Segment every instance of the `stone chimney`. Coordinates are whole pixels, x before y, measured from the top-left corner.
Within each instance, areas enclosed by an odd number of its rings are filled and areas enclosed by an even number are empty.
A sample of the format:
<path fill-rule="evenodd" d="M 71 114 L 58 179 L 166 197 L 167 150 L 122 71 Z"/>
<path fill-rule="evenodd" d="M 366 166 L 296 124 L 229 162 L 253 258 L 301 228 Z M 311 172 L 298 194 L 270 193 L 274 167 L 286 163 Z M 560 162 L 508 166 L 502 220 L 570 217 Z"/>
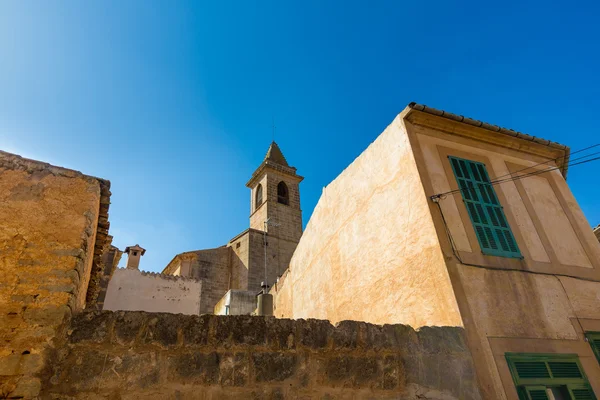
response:
<path fill-rule="evenodd" d="M 134 246 L 130 246 L 126 247 L 125 252 L 128 256 L 127 267 L 129 269 L 139 269 L 140 257 L 144 255 L 146 250 L 139 246 L 139 243 Z"/>

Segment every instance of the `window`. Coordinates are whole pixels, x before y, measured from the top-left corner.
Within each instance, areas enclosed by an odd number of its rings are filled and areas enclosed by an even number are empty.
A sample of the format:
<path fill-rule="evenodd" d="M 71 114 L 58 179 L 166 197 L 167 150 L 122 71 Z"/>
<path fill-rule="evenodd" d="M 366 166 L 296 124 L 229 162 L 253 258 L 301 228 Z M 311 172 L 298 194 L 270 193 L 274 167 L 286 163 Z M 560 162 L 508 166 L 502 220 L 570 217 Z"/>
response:
<path fill-rule="evenodd" d="M 577 355 L 547 354 L 527 354 L 507 353 L 506 357 L 520 400 L 597 400 L 580 364 Z"/>
<path fill-rule="evenodd" d="M 289 205 L 289 194 L 287 185 L 282 181 L 278 184 L 277 189 L 278 199 L 278 203 Z"/>
<path fill-rule="evenodd" d="M 137 251 L 134 251 L 133 254 L 133 256 L 137 256 Z"/>
<path fill-rule="evenodd" d="M 516 241 L 509 226 L 502 207 L 498 200 L 493 186 L 490 181 L 485 165 L 481 163 L 454 157 L 449 157 L 450 162 L 462 196 L 483 254 L 498 256 L 518 258 L 522 257 Z"/>
<path fill-rule="evenodd" d="M 263 185 L 259 184 L 256 189 L 255 200 L 255 209 L 256 209 L 262 204 L 263 196 L 262 190 L 262 186 Z"/>
<path fill-rule="evenodd" d="M 600 332 L 588 332 L 587 334 L 586 332 L 586 337 L 599 363 L 600 363 Z"/>

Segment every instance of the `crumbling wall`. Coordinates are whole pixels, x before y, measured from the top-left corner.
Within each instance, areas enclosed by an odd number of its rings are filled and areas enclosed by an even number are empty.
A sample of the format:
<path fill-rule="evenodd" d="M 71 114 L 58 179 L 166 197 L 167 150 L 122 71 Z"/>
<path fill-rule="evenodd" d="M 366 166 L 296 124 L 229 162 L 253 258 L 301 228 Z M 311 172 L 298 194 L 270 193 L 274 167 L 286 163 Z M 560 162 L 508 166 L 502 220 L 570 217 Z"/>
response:
<path fill-rule="evenodd" d="M 74 171 L 27 159 L 0 151 L 0 264 L 0 397 L 17 398 L 31 398 L 36 396 L 40 389 L 40 381 L 37 376 L 45 361 L 44 353 L 53 345 L 52 338 L 64 335 L 62 328 L 72 313 L 84 307 L 96 248 L 104 246 L 96 235 L 100 223 L 101 203 L 106 203 L 102 211 L 107 216 L 108 200 L 102 200 L 109 192 L 109 183 Z"/>
<path fill-rule="evenodd" d="M 104 302 L 104 310 L 119 310 L 178 313 L 196 315 L 200 314 L 200 305 L 202 282 L 192 278 L 146 272 L 142 272 L 136 269 L 118 268 L 114 273 L 109 283 Z"/>
<path fill-rule="evenodd" d="M 423 328 L 417 331 L 402 325 L 377 326 L 359 322 L 343 321 L 335 327 L 325 320 L 292 320 L 244 316 L 191 316 L 134 312 L 110 312 L 86 311 L 74 317 L 65 346 L 54 354 L 55 358 L 45 371 L 43 395 L 50 398 L 97 399 L 392 399 L 480 399 L 471 357 L 465 342 L 463 329 L 451 327 Z"/>

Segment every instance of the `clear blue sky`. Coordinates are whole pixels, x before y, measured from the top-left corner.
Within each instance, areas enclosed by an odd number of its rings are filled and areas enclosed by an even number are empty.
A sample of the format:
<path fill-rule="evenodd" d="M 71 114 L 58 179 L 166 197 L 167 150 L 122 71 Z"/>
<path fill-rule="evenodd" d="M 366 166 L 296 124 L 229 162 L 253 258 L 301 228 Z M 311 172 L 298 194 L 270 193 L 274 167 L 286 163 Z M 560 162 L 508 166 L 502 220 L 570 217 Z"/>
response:
<path fill-rule="evenodd" d="M 486 2 L 230 1 L 194 2 L 150 1 L 40 2 L 0 1 L 0 148 L 109 179 L 112 183 L 111 231 L 119 248 L 138 243 L 148 249 L 141 267 L 158 272 L 178 252 L 219 246 L 248 227 L 249 191 L 244 185 L 261 160 L 271 140 L 271 118 L 275 116 L 276 138 L 287 159 L 305 178 L 300 190 L 305 223 L 309 218 L 323 188 L 355 158 L 409 102 L 414 101 L 563 143 L 575 150 L 600 141 L 597 124 L 600 114 L 600 61 L 599 4 L 595 2 Z M 591 224 L 600 224 L 600 162 L 574 167 L 569 173 L 569 183 Z"/>

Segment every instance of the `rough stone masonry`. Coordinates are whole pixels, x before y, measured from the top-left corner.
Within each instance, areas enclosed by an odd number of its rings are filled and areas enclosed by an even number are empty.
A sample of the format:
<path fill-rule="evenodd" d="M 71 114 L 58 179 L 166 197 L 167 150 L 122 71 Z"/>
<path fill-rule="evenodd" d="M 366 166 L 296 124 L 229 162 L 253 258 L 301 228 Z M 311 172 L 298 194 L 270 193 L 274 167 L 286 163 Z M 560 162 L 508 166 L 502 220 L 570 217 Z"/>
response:
<path fill-rule="evenodd" d="M 471 357 L 466 345 L 462 328 L 423 328 L 417 331 L 402 325 L 388 325 L 380 326 L 345 320 L 334 327 L 328 321 L 276 319 L 272 317 L 202 315 L 198 316 L 177 315 L 165 313 L 90 311 L 76 314 L 61 346 L 53 351 L 42 377 L 46 384 L 42 390 L 42 397 L 50 398 L 101 399 L 427 399 L 480 399 Z"/>

